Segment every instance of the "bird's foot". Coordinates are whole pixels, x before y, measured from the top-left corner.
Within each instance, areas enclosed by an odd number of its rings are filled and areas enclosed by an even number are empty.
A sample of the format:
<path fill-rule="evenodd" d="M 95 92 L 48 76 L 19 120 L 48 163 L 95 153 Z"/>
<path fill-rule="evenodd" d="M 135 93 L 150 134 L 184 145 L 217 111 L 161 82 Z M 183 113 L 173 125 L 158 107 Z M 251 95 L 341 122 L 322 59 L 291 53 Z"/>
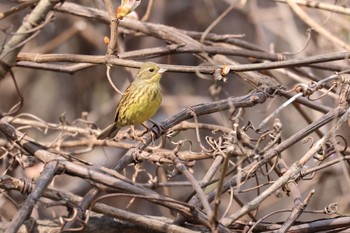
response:
<path fill-rule="evenodd" d="M 152 133 L 151 134 L 152 139 L 152 143 L 155 144 L 155 142 L 165 129 L 162 126 L 151 120 L 148 121 L 150 121 L 159 129 L 156 131 L 148 127 L 144 124 L 141 124 L 147 129 L 143 134 L 143 135 L 147 133 L 148 132 Z"/>
<path fill-rule="evenodd" d="M 155 137 L 160 137 L 165 130 L 165 128 L 161 125 L 154 121 L 150 119 L 149 120 L 150 122 L 154 124 L 157 128 L 158 129 L 156 133 L 155 131 L 151 129 L 151 132 L 154 133 Z"/>
<path fill-rule="evenodd" d="M 138 136 L 135 129 L 133 125 L 131 126 L 132 132 L 132 137 L 137 141 L 141 141 L 145 144 L 146 142 L 143 138 L 142 136 L 146 133 L 142 133 L 141 136 Z"/>

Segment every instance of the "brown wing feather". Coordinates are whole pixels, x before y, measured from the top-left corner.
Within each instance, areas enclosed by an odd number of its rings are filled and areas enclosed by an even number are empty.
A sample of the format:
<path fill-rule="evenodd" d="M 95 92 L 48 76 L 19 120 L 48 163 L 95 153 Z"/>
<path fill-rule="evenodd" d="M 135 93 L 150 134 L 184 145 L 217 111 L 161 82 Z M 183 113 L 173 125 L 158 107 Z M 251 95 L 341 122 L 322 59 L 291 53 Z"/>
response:
<path fill-rule="evenodd" d="M 132 91 L 133 88 L 132 84 L 132 82 L 129 86 L 124 92 L 117 106 L 116 111 L 115 120 L 113 121 L 118 122 L 119 112 L 121 107 L 124 106 L 127 101 L 128 103 L 129 97 L 133 92 Z"/>

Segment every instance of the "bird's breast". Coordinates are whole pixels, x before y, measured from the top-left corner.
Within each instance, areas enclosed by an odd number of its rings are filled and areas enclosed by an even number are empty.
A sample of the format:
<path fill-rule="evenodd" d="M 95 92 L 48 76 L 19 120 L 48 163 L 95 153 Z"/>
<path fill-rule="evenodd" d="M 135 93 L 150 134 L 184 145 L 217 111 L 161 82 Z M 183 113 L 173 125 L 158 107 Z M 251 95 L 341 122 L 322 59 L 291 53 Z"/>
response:
<path fill-rule="evenodd" d="M 118 115 L 122 118 L 118 120 L 120 126 L 131 125 L 135 125 L 140 124 L 149 119 L 156 113 L 161 103 L 162 99 L 162 94 L 161 89 L 158 82 L 155 84 L 146 84 L 140 88 L 135 88 L 140 90 L 135 92 L 134 91 L 133 95 L 129 99 L 129 103 L 126 104 L 119 110 L 124 113 Z"/>

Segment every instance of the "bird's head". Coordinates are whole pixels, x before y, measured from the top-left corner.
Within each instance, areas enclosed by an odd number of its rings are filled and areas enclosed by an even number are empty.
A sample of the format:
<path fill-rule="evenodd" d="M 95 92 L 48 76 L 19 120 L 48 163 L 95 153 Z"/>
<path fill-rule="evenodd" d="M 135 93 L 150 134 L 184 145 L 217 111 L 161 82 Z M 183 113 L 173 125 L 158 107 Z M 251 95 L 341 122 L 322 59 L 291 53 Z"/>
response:
<path fill-rule="evenodd" d="M 160 68 L 156 63 L 150 62 L 146 62 L 142 64 L 140 69 L 138 73 L 137 74 L 137 79 L 140 80 L 144 81 L 148 83 L 154 83 L 159 82 L 160 78 L 161 80 L 162 75 L 166 70 L 167 69 Z"/>

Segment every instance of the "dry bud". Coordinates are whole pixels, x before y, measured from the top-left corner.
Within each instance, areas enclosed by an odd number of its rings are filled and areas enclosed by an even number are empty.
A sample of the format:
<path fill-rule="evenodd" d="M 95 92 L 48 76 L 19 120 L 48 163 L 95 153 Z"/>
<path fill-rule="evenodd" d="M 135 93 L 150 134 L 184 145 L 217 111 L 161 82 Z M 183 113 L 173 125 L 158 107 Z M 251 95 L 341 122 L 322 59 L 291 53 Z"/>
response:
<path fill-rule="evenodd" d="M 108 36 L 105 36 L 104 38 L 104 42 L 107 46 L 109 44 L 110 40 Z"/>

